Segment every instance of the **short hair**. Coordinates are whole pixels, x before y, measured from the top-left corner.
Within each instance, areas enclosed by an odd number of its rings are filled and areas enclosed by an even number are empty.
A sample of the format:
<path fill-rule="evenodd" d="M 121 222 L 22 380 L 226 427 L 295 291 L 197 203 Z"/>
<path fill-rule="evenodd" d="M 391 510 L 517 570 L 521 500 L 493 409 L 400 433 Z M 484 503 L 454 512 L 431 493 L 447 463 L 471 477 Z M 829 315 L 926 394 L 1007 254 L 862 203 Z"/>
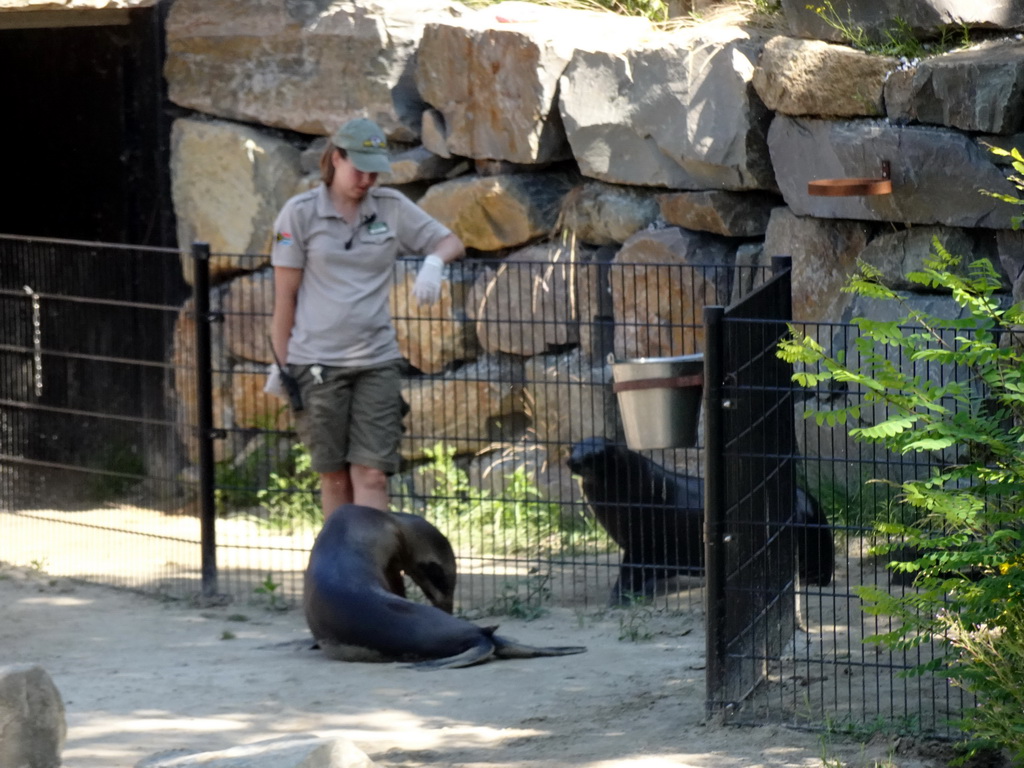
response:
<path fill-rule="evenodd" d="M 338 147 L 329 141 L 320 158 L 320 173 L 321 179 L 325 185 L 330 186 L 333 181 L 335 170 L 332 158 L 334 152 L 337 151 L 342 159 L 347 158 L 347 152 L 345 149 Z"/>

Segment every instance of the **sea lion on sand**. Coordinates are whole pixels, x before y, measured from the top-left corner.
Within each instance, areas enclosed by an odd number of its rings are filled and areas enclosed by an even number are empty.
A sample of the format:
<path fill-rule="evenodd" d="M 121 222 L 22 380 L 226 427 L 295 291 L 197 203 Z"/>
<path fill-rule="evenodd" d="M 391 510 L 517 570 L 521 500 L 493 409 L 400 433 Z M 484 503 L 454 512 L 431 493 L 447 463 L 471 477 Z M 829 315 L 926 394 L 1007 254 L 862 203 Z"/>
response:
<path fill-rule="evenodd" d="M 343 505 L 328 518 L 313 545 L 305 575 L 304 609 L 307 623 L 318 644 L 329 658 L 348 661 L 408 661 L 421 668 L 450 668 L 470 666 L 492 658 L 524 658 L 573 654 L 585 651 L 582 647 L 535 647 L 522 645 L 494 634 L 496 627 L 480 627 L 433 606 L 412 602 L 394 591 L 404 565 L 415 561 L 403 530 L 417 524 L 383 511 L 359 505 Z"/>
<path fill-rule="evenodd" d="M 702 479 L 670 471 L 638 453 L 601 437 L 591 437 L 572 445 L 568 468 L 580 477 L 582 490 L 596 518 L 623 551 L 619 577 L 608 601 L 613 605 L 630 602 L 634 596 L 652 597 L 671 578 L 686 575 L 701 576 L 704 569 L 704 488 Z M 834 551 L 832 531 L 824 514 L 811 496 L 798 488 L 795 493 L 793 514 L 798 575 L 804 583 L 824 586 L 830 583 L 834 569 Z"/>

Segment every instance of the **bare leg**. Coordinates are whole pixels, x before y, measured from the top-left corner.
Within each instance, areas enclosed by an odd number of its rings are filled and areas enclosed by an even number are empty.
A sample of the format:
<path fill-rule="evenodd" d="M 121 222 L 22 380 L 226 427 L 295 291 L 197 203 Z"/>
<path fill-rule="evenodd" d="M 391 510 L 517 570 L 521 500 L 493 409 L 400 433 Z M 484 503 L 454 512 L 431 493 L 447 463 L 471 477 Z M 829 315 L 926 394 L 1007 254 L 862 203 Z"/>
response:
<path fill-rule="evenodd" d="M 389 502 L 387 474 L 378 469 L 356 464 L 351 464 L 350 469 L 352 492 L 354 503 L 387 511 Z"/>
<path fill-rule="evenodd" d="M 321 504 L 325 521 L 332 512 L 342 505 L 354 502 L 353 485 L 350 469 L 346 468 L 335 472 L 320 473 L 321 487 Z"/>

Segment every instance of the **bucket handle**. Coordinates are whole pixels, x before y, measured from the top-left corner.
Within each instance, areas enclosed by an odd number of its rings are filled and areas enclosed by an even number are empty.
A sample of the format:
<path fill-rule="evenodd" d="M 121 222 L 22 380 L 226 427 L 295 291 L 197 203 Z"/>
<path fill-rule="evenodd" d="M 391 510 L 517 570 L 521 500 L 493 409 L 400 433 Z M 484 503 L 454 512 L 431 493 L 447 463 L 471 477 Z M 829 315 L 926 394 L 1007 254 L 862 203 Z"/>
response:
<path fill-rule="evenodd" d="M 623 391 L 640 390 L 660 388 L 675 388 L 698 387 L 703 385 L 703 374 L 694 374 L 686 376 L 664 378 L 642 379 L 613 383 L 613 392 L 617 393 Z"/>

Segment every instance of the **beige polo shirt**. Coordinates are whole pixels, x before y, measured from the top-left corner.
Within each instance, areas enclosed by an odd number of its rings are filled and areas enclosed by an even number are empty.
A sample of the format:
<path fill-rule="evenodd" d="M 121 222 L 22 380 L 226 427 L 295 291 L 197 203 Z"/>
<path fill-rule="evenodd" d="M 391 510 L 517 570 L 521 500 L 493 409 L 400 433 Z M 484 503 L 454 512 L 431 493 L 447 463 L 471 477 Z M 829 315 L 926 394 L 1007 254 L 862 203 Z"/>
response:
<path fill-rule="evenodd" d="M 451 232 L 399 192 L 386 188 L 371 188 L 361 205 L 357 222 L 347 222 L 332 205 L 325 184 L 289 199 L 277 217 L 271 260 L 273 265 L 304 270 L 298 293 L 296 315 L 288 347 L 288 363 L 339 366 L 367 366 L 401 358 L 391 317 L 389 299 L 396 258 L 406 255 L 425 255 Z"/>

